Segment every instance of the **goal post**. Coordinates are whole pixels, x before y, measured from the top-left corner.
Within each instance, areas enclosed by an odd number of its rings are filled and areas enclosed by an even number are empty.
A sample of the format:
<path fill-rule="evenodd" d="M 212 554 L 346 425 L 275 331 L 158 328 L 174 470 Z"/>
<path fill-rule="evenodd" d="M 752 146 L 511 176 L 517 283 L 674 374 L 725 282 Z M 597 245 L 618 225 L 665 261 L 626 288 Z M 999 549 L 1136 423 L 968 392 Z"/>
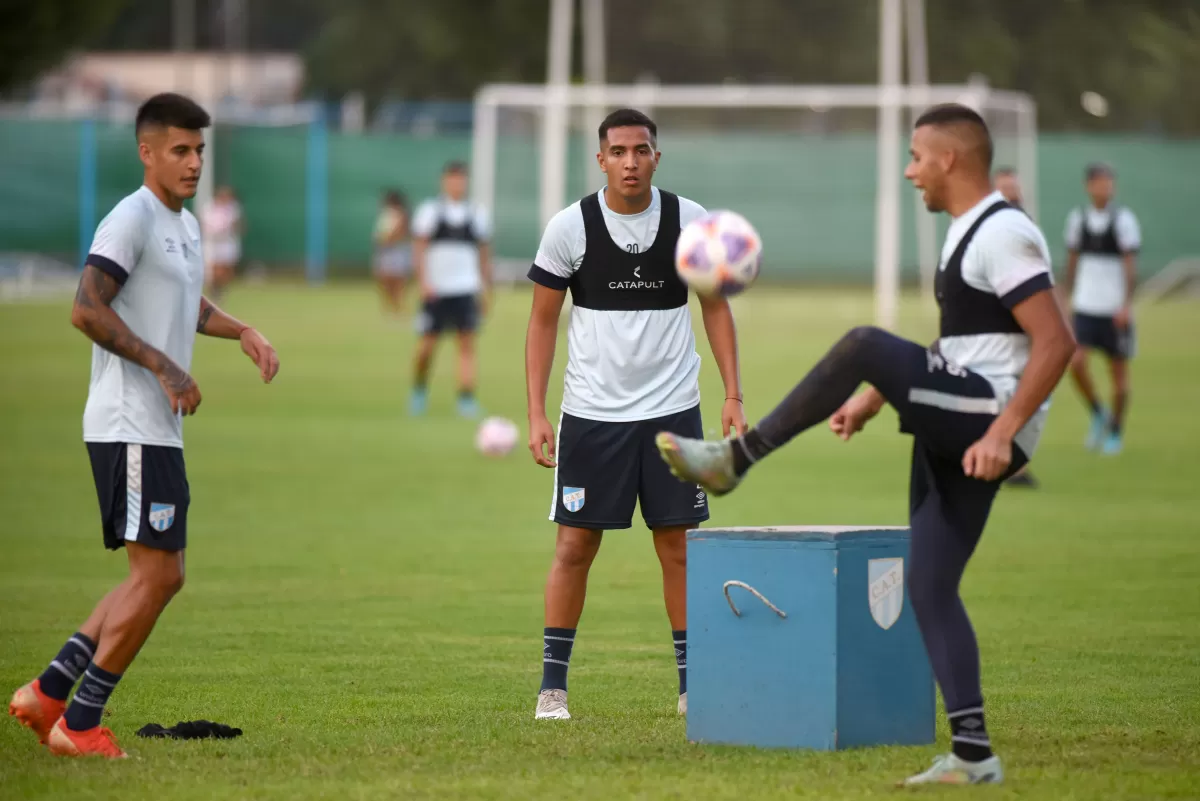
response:
<path fill-rule="evenodd" d="M 977 85 L 882 86 L 874 85 L 595 85 L 493 84 L 482 86 L 475 96 L 472 160 L 472 197 L 493 211 L 499 257 L 531 259 L 544 224 L 569 201 L 599 187 L 600 175 L 583 172 L 584 152 L 596 150 L 594 112 L 628 106 L 653 109 L 663 153 L 659 182 L 711 208 L 732 208 L 745 214 L 759 229 L 765 243 L 764 276 L 770 280 L 871 281 L 876 289 L 877 323 L 894 329 L 900 279 L 913 279 L 937 265 L 916 265 L 916 226 L 928 223 L 906 202 L 903 180 L 879 168 L 889 163 L 902 169 L 910 114 L 935 103 L 958 102 L 976 109 L 987 119 L 997 145 L 998 160 L 1017 167 L 1026 189 L 1027 212 L 1037 218 L 1036 108 L 1029 95 Z M 873 253 L 886 224 L 912 231 L 909 237 L 883 237 L 895 246 Z M 892 128 L 892 144 L 882 141 L 885 130 Z"/>

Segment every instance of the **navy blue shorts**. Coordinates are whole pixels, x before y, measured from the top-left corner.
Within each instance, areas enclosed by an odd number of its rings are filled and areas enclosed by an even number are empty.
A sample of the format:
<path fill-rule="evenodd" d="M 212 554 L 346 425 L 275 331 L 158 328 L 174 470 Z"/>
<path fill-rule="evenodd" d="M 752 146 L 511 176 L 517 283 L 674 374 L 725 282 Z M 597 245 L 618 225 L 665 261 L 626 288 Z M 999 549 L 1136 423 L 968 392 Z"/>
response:
<path fill-rule="evenodd" d="M 479 304 L 475 295 L 453 295 L 433 298 L 424 302 L 419 327 L 422 334 L 438 335 L 448 331 L 470 333 L 477 330 L 479 321 Z"/>
<path fill-rule="evenodd" d="M 1115 360 L 1127 360 L 1133 357 L 1135 349 L 1135 333 L 1132 321 L 1127 329 L 1121 330 L 1116 324 L 1114 317 L 1084 314 L 1076 312 L 1074 316 L 1074 325 L 1076 340 L 1080 346 L 1100 351 Z"/>
<path fill-rule="evenodd" d="M 642 518 L 648 528 L 695 526 L 709 518 L 707 495 L 699 486 L 681 481 L 673 475 L 659 454 L 654 439 L 659 430 L 693 438 L 704 438 L 699 406 L 681 412 L 645 421 L 609 422 L 588 420 L 564 413 L 560 422 L 557 451 L 558 460 L 550 519 L 562 525 L 595 530 L 626 529 L 631 527 L 635 505 L 640 501 Z"/>
<path fill-rule="evenodd" d="M 116 550 L 131 542 L 166 551 L 179 551 L 186 548 L 188 508 L 190 504 L 190 492 L 182 448 L 136 444 L 87 442 L 87 446 L 99 503 L 105 548 Z"/>

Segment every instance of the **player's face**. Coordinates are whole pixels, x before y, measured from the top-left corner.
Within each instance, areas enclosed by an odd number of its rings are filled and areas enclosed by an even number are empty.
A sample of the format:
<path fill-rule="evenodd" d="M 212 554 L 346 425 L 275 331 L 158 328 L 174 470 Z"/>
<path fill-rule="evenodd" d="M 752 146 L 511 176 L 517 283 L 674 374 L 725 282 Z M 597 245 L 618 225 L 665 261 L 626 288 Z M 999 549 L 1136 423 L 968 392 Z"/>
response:
<path fill-rule="evenodd" d="M 144 132 L 139 143 L 139 152 L 142 161 L 156 183 L 173 196 L 180 199 L 191 199 L 196 193 L 203 164 L 204 140 L 201 131 L 168 127 L 164 129 L 150 129 Z"/>
<path fill-rule="evenodd" d="M 1099 208 L 1106 206 L 1111 199 L 1114 193 L 1114 183 L 1112 177 L 1102 175 L 1089 180 L 1086 186 L 1087 192 L 1094 205 Z"/>
<path fill-rule="evenodd" d="M 910 148 L 910 161 L 905 170 L 905 176 L 923 195 L 923 200 L 928 210 L 935 212 L 943 211 L 945 207 L 944 195 L 947 173 L 953 161 L 953 151 L 947 148 L 943 136 L 930 126 L 922 126 L 913 132 Z"/>
<path fill-rule="evenodd" d="M 623 197 L 638 197 L 650 192 L 652 178 L 661 155 L 655 148 L 655 143 L 648 129 L 642 126 L 625 126 L 627 127 L 610 128 L 605 139 L 601 141 L 601 148 L 598 159 L 602 171 L 606 173 L 608 187 Z"/>
<path fill-rule="evenodd" d="M 442 189 L 444 194 L 454 200 L 459 201 L 466 197 L 468 185 L 467 174 L 460 172 L 451 172 L 443 175 L 442 182 Z"/>

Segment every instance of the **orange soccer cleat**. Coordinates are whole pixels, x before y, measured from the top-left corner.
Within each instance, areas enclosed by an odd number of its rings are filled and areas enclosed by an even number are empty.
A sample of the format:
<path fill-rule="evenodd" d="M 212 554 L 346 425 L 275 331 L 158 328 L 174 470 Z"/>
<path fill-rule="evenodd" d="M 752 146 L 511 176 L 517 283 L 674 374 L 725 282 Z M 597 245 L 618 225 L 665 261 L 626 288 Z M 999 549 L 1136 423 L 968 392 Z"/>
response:
<path fill-rule="evenodd" d="M 46 744 L 51 730 L 64 713 L 66 703 L 49 697 L 41 691 L 40 678 L 33 681 L 17 689 L 9 703 L 9 714 L 35 733 L 42 744 Z"/>
<path fill-rule="evenodd" d="M 60 756 L 99 756 L 115 759 L 127 758 L 127 755 L 117 744 L 111 729 L 99 726 L 83 731 L 73 731 L 67 727 L 65 719 L 60 718 L 51 730 L 47 744 L 51 752 Z"/>

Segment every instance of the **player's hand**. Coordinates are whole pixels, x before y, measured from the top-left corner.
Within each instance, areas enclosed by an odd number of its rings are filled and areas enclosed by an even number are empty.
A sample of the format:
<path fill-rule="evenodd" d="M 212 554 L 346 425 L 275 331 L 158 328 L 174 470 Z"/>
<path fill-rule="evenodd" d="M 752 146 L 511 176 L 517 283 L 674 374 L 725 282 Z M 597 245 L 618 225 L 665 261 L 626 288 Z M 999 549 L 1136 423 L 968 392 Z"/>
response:
<path fill-rule="evenodd" d="M 528 446 L 535 462 L 543 467 L 552 468 L 557 467 L 556 455 L 555 430 L 544 415 L 539 418 L 531 418 L 529 426 L 529 439 Z"/>
<path fill-rule="evenodd" d="M 1114 324 L 1118 330 L 1125 331 L 1129 329 L 1132 315 L 1131 309 L 1127 304 L 1118 310 L 1114 316 Z"/>
<path fill-rule="evenodd" d="M 854 434 L 862 430 L 866 423 L 879 413 L 881 406 L 870 390 L 851 397 L 829 418 L 829 424 L 833 433 L 844 441 L 848 441 Z"/>
<path fill-rule="evenodd" d="M 243 352 L 253 361 L 259 369 L 264 383 L 270 383 L 279 370 L 279 360 L 276 352 L 267 339 L 253 328 L 245 328 L 240 337 L 240 341 Z"/>
<path fill-rule="evenodd" d="M 739 436 L 744 435 L 748 429 L 742 402 L 733 398 L 727 398 L 724 403 L 722 411 L 722 426 L 723 436 L 728 437 L 732 429 Z"/>
<path fill-rule="evenodd" d="M 173 414 L 193 415 L 201 402 L 201 393 L 192 377 L 172 362 L 168 362 L 157 375 L 160 384 L 168 397 Z"/>
<path fill-rule="evenodd" d="M 965 475 L 986 481 L 995 481 L 1002 477 L 1012 462 L 1012 440 L 989 429 L 981 439 L 968 448 L 963 458 L 963 467 Z"/>

